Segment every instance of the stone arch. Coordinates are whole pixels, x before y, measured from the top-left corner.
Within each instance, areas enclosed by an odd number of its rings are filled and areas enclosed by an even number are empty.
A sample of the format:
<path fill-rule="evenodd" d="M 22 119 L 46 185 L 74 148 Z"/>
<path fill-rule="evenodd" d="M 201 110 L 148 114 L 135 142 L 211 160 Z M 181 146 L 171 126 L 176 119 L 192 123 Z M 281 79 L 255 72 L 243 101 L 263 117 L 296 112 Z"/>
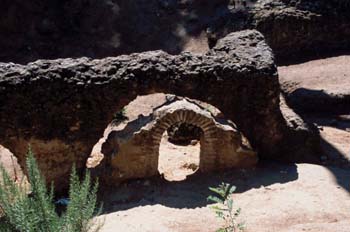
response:
<path fill-rule="evenodd" d="M 247 30 L 230 34 L 219 40 L 215 46 L 205 54 L 193 54 L 185 52 L 178 55 L 172 55 L 159 51 L 146 52 L 94 60 L 87 58 L 47 60 L 40 60 L 26 65 L 0 63 L 0 139 L 2 144 L 14 153 L 23 168 L 25 161 L 28 142 L 38 155 L 38 161 L 48 182 L 54 181 L 58 190 L 66 186 L 72 163 L 75 163 L 78 169 L 82 170 L 91 151 L 115 113 L 137 96 L 157 92 L 170 93 L 207 102 L 219 108 L 229 119 L 233 120 L 258 152 L 260 157 L 288 161 L 319 161 L 319 136 L 316 128 L 303 123 L 302 119 L 292 119 L 289 115 L 283 115 L 280 109 L 280 92 L 277 69 L 275 65 L 272 52 L 259 31 Z M 293 124 L 287 121 L 293 120 Z"/>
<path fill-rule="evenodd" d="M 145 117 L 140 117 L 133 121 L 127 123 L 114 131 L 110 132 L 101 149 L 102 154 L 94 153 L 88 160 L 87 165 L 94 170 L 106 170 L 106 166 L 110 169 L 110 173 L 97 173 L 101 177 L 107 178 L 109 183 L 112 178 L 112 183 L 118 182 L 128 179 L 149 177 L 159 175 L 158 168 L 160 142 L 163 134 L 171 125 L 178 123 L 188 123 L 196 126 L 202 129 L 204 133 L 201 139 L 199 171 L 205 172 L 236 167 L 244 167 L 256 165 L 257 159 L 257 155 L 250 147 L 243 144 L 243 136 L 237 129 L 234 124 L 229 121 L 221 119 L 220 123 L 210 112 L 194 102 L 187 99 L 182 99 L 167 103 L 157 108 L 149 115 Z M 104 161 L 95 162 L 99 157 L 103 157 Z M 94 161 L 97 165 L 91 165 Z"/>
<path fill-rule="evenodd" d="M 153 133 L 153 144 L 159 155 L 159 148 L 161 139 L 164 132 L 173 125 L 177 123 L 186 123 L 194 125 L 202 129 L 204 133 L 201 139 L 200 161 L 199 171 L 209 171 L 214 169 L 215 163 L 215 142 L 217 139 L 217 127 L 212 117 L 207 117 L 204 115 L 195 113 L 194 111 L 186 109 L 180 109 L 173 112 L 170 112 L 165 115 L 161 117 L 152 133 Z"/>

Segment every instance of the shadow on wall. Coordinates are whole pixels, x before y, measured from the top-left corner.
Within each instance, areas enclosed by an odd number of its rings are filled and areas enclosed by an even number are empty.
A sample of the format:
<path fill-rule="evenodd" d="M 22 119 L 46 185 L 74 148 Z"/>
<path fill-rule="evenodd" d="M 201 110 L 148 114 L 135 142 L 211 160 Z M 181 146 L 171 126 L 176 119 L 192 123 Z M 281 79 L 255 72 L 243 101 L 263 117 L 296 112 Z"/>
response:
<path fill-rule="evenodd" d="M 104 157 L 100 164 L 94 167 L 99 174 L 100 179 L 105 181 L 106 185 L 110 185 L 130 179 L 152 177 L 159 174 L 158 170 L 160 153 L 160 145 L 165 131 L 175 125 L 185 124 L 194 126 L 203 135 L 199 135 L 201 143 L 199 169 L 202 172 L 207 172 L 215 170 L 222 170 L 237 167 L 250 167 L 255 166 L 258 160 L 256 152 L 252 150 L 249 143 L 236 128 L 235 124 L 229 123 L 226 119 L 226 124 L 220 124 L 214 115 L 200 105 L 188 99 L 177 99 L 167 103 L 163 107 L 157 108 L 148 117 L 140 117 L 131 121 L 125 121 L 121 126 L 116 128 L 109 133 L 101 147 L 101 151 L 93 152 L 89 158 L 88 162 Z M 192 133 L 187 130 L 187 134 L 172 134 L 171 138 L 180 140 L 188 140 L 188 135 Z M 110 169 L 110 173 L 105 171 Z"/>
<path fill-rule="evenodd" d="M 99 58 L 152 50 L 163 50 L 171 54 L 177 54 L 193 46 L 193 50 L 201 52 L 208 50 L 207 35 L 211 46 L 219 38 L 231 32 L 255 27 L 252 23 L 256 11 L 263 11 L 270 12 L 272 6 L 277 8 L 275 17 L 275 11 L 265 20 L 261 20 L 263 26 L 256 28 L 262 32 L 276 53 L 277 61 L 282 64 L 298 63 L 302 60 L 308 60 L 318 58 L 324 54 L 329 55 L 339 51 L 349 50 L 348 39 L 348 18 L 349 4 L 346 0 L 298 1 L 296 7 L 302 11 L 319 14 L 323 17 L 315 17 L 315 21 L 286 12 L 285 16 L 279 17 L 280 1 L 259 1 L 257 5 L 267 5 L 249 12 L 254 6 L 257 0 L 132 0 L 69 0 L 53 0 L 49 1 L 31 0 L 24 1 L 2 0 L 2 8 L 0 8 L 0 33 L 7 36 L 0 36 L 0 62 L 6 62 L 25 63 L 39 59 L 53 59 L 65 57 L 85 57 Z M 296 1 L 283 0 L 287 7 L 295 7 Z M 270 22 L 277 21 L 276 25 Z M 338 25 L 343 27 L 338 29 Z"/>
<path fill-rule="evenodd" d="M 57 0 L 45 1 L 29 0 L 25 2 L 19 1 L 4 0 L 3 6 L 0 10 L 0 32 L 7 35 L 0 38 L 0 62 L 26 63 L 39 59 L 52 59 L 68 57 L 81 57 L 100 58 L 153 50 L 163 50 L 171 54 L 177 54 L 185 50 L 194 50 L 198 52 L 204 52 L 208 51 L 207 34 L 210 39 L 213 35 L 215 41 L 224 34 L 214 35 L 218 29 L 229 23 L 230 30 L 224 33 L 241 30 L 248 28 L 248 19 L 247 9 L 256 1 L 218 0 L 202 0 L 198 1 L 176 0 L 103 0 L 99 1 L 89 0 L 75 0 L 67 1 Z"/>
<path fill-rule="evenodd" d="M 183 51 L 185 43 L 191 38 L 195 38 L 205 31 L 212 19 L 219 18 L 229 12 L 228 7 L 230 0 L 222 0 L 214 1 L 210 0 L 192 1 L 162 0 L 103 0 L 99 1 L 89 0 L 81 0 L 63 1 L 59 0 L 45 1 L 30 0 L 25 2 L 5 0 L 0 11 L 0 32 L 7 35 L 0 37 L 0 61 L 7 62 L 25 63 L 39 59 L 54 59 L 60 57 L 78 57 L 85 56 L 93 58 L 98 58 L 151 50 L 163 50 L 173 54 Z"/>

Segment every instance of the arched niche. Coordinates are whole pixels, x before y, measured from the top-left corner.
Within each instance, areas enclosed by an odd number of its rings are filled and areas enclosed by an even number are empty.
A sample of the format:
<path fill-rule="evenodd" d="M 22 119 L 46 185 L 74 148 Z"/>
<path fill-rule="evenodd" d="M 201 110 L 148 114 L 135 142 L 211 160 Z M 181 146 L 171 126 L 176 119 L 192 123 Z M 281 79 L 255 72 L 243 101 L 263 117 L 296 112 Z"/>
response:
<path fill-rule="evenodd" d="M 160 143 L 164 132 L 174 124 L 185 123 L 192 124 L 202 129 L 203 135 L 200 142 L 201 146 L 200 153 L 199 172 L 208 172 L 236 167 L 243 167 L 254 166 L 257 162 L 257 154 L 251 149 L 247 143 L 243 144 L 245 139 L 233 123 L 227 120 L 220 119 L 220 121 L 207 110 L 188 99 L 182 99 L 167 103 L 155 109 L 150 115 L 146 116 L 140 117 L 135 120 L 125 123 L 125 125 L 113 131 L 109 132 L 107 137 L 101 147 L 100 154 L 97 150 L 88 160 L 88 164 L 94 160 L 96 165 L 89 165 L 94 170 L 103 170 L 97 174 L 109 183 L 117 183 L 129 179 L 150 177 L 159 175 L 158 169 L 159 153 Z"/>

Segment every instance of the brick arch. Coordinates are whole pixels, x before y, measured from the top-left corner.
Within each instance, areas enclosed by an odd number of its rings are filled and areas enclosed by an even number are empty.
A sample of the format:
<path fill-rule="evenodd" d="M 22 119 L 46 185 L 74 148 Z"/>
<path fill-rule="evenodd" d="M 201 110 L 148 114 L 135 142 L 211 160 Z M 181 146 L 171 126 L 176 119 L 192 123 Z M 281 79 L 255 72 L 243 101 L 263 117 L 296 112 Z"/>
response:
<path fill-rule="evenodd" d="M 215 148 L 215 142 L 217 139 L 217 128 L 215 122 L 213 118 L 207 117 L 201 114 L 196 114 L 194 111 L 186 109 L 180 109 L 162 116 L 157 122 L 152 131 L 153 145 L 159 156 L 160 143 L 162 138 L 163 133 L 173 125 L 179 123 L 186 123 L 191 124 L 198 127 L 203 131 L 203 135 L 200 141 L 201 145 L 200 152 L 200 158 L 199 167 L 200 171 L 208 171 L 214 169 L 215 160 L 215 156 L 214 152 Z"/>
<path fill-rule="evenodd" d="M 150 115 L 125 122 L 122 126 L 110 132 L 104 141 L 99 152 L 93 153 L 87 161 L 87 166 L 93 169 L 96 174 L 107 183 L 116 183 L 128 179 L 151 177 L 159 175 L 158 167 L 160 143 L 164 132 L 173 125 L 179 123 L 188 123 L 196 126 L 202 129 L 203 133 L 201 141 L 199 171 L 204 172 L 219 170 L 236 167 L 241 167 L 254 166 L 257 161 L 257 154 L 249 146 L 243 145 L 243 138 L 241 133 L 236 129 L 234 124 L 222 118 L 219 120 L 207 110 L 198 104 L 188 99 L 177 100 L 166 103 L 153 111 Z M 103 173 L 104 170 L 110 170 L 110 173 Z M 97 165 L 89 165 L 94 162 Z"/>

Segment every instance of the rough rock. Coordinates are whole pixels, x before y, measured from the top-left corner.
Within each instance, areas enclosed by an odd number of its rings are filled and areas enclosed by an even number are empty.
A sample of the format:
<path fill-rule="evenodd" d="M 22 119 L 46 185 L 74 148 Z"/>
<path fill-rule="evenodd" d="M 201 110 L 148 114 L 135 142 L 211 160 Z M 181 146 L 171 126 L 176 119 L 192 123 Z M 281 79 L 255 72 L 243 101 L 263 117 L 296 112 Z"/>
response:
<path fill-rule="evenodd" d="M 15 182 L 20 183 L 23 181 L 24 176 L 21 168 L 17 161 L 17 158 L 7 149 L 0 145 L 0 166 L 2 166 L 10 176 L 11 177 L 12 177 Z M 2 181 L 1 175 L 3 174 L 0 171 L 0 181 Z"/>
<path fill-rule="evenodd" d="M 261 32 L 265 37 L 267 42 L 274 52 L 278 63 L 286 63 L 298 61 L 340 52 L 348 52 L 350 49 L 350 44 L 348 39 L 350 35 L 350 4 L 346 1 L 338 1 L 320 0 L 316 1 L 310 0 L 285 1 L 267 0 L 261 0 L 252 5 L 247 9 L 234 10 L 222 16 L 220 20 L 214 20 L 211 25 L 211 32 L 216 38 L 220 38 L 233 31 L 241 30 L 247 28 L 253 28 Z"/>
<path fill-rule="evenodd" d="M 301 147 L 305 145 L 312 150 L 304 156 L 314 155 L 312 147 L 299 140 L 283 141 L 293 132 L 293 128 L 288 128 L 279 108 L 279 98 L 280 92 L 277 71 L 271 50 L 266 44 L 261 34 L 253 29 L 230 34 L 205 55 L 197 55 L 185 53 L 175 56 L 159 51 L 148 52 L 94 60 L 86 58 L 73 59 L 41 60 L 25 65 L 6 63 L 0 63 L 0 142 L 17 156 L 20 163 L 23 167 L 25 154 L 29 142 L 37 155 L 38 161 L 45 167 L 43 171 L 49 180 L 55 180 L 58 186 L 67 179 L 61 177 L 68 174 L 74 162 L 78 168 L 82 168 L 94 145 L 102 135 L 103 131 L 113 118 L 114 114 L 120 110 L 137 96 L 158 92 L 163 92 L 205 101 L 217 107 L 225 116 L 236 124 L 239 129 L 248 139 L 261 158 L 288 159 L 292 147 Z"/>
<path fill-rule="evenodd" d="M 210 112 L 194 102 L 187 99 L 182 99 L 169 102 L 157 108 L 149 115 L 140 117 L 135 120 L 124 122 L 108 133 L 99 151 L 95 151 L 90 157 L 87 162 L 87 167 L 91 168 L 105 183 L 114 184 L 119 183 L 124 180 L 130 179 L 150 177 L 159 175 L 158 168 L 159 152 L 160 142 L 163 134 L 170 126 L 180 123 L 188 123 L 196 126 L 202 129 L 203 133 L 200 139 L 201 146 L 199 167 L 199 171 L 204 172 L 219 170 L 237 167 L 244 168 L 254 166 L 257 162 L 258 158 L 256 153 L 251 148 L 249 143 L 237 129 L 235 125 L 229 121 L 215 118 Z"/>
<path fill-rule="evenodd" d="M 288 106 L 285 99 L 283 95 L 280 96 L 280 107 L 283 117 L 286 122 L 287 130 L 290 131 L 289 135 L 281 142 L 280 146 L 288 146 L 288 144 L 305 144 L 300 147 L 290 147 L 291 152 L 289 156 L 285 158 L 285 160 L 294 161 L 298 161 L 309 162 L 314 163 L 320 161 L 320 157 L 319 157 L 322 153 L 321 149 L 318 145 L 320 141 L 320 137 L 318 129 L 314 124 L 305 122 L 293 109 Z M 319 156 L 313 156 L 307 155 L 310 151 L 310 147 L 314 152 L 319 154 Z"/>
<path fill-rule="evenodd" d="M 20 1 L 2 0 L 0 12 L 0 62 L 9 62 L 24 63 L 41 59 L 51 59 L 77 57 L 103 58 L 109 56 L 154 50 L 163 50 L 171 54 L 177 54 L 183 51 L 185 45 L 190 38 L 195 38 L 199 36 L 212 16 L 217 14 L 220 8 L 227 6 L 228 0 L 202 0 L 198 1 L 178 0 L 74 0 L 67 1 L 55 0 L 46 1 L 36 0 Z"/>
<path fill-rule="evenodd" d="M 33 0 L 21 1 L 3 0 L 0 12 L 0 62 L 11 62 L 24 63 L 40 59 L 51 59 L 63 57 L 83 57 L 100 58 L 145 51 L 161 49 L 172 54 L 177 54 L 187 49 L 187 43 L 200 37 L 207 32 L 209 41 L 212 47 L 217 40 L 232 32 L 247 29 L 256 29 L 262 33 L 274 51 L 278 62 L 288 62 L 336 52 L 350 51 L 350 8 L 348 0 L 271 0 L 247 1 L 247 8 L 237 1 L 234 8 L 233 1 L 225 0 L 132 0 L 73 0 L 69 1 L 53 0 L 49 1 Z"/>

